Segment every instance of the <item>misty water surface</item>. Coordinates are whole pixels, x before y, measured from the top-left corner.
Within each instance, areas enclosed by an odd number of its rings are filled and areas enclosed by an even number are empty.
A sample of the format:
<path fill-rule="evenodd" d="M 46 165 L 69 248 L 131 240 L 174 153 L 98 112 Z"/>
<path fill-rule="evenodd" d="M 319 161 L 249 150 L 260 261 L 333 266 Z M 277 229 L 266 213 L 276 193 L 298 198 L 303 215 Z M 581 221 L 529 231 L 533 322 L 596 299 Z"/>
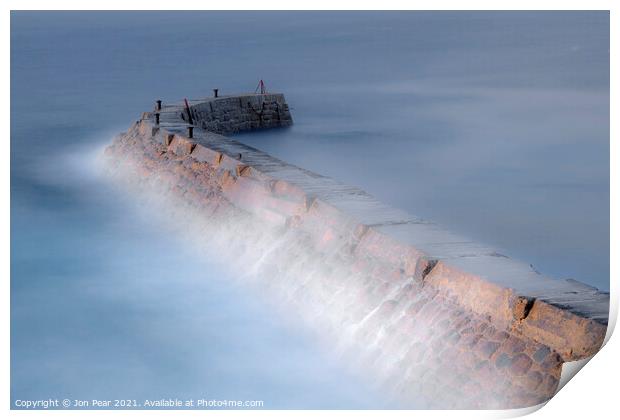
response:
<path fill-rule="evenodd" d="M 370 384 L 361 383 L 355 374 L 334 363 L 310 333 L 237 286 L 217 263 L 196 259 L 193 251 L 141 216 L 131 199 L 107 188 L 91 167 L 93 154 L 117 132 L 124 130 L 157 100 L 204 97 L 216 86 L 222 93 L 252 91 L 261 77 L 270 89 L 286 93 L 296 123 L 291 129 L 236 136 L 287 161 L 363 188 L 383 200 L 533 264 L 541 272 L 559 278 L 573 278 L 609 290 L 609 18 L 607 13 L 471 13 L 12 13 L 11 30 L 11 398 L 213 398 L 262 399 L 269 408 L 385 407 L 386 402 Z"/>

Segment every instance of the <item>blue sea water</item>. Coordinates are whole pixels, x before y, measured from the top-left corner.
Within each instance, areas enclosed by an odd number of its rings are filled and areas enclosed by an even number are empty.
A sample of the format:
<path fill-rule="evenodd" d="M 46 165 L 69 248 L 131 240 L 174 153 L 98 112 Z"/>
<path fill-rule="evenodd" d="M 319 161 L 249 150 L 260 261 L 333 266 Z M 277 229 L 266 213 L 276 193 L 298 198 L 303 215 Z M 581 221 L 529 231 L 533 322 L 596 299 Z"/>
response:
<path fill-rule="evenodd" d="M 170 100 L 208 96 L 216 86 L 223 94 L 252 91 L 261 77 L 271 90 L 285 92 L 296 123 L 291 129 L 239 135 L 240 139 L 295 164 L 361 187 L 383 200 L 533 264 L 537 270 L 558 278 L 572 277 L 609 291 L 609 14 L 605 12 L 459 12 L 293 13 L 131 12 L 11 12 L 11 399 L 123 399 L 195 398 L 264 400 L 267 408 L 351 408 L 382 407 L 388 404 L 374 388 L 331 360 L 310 333 L 283 320 L 281 315 L 226 279 L 227 273 L 214 262 L 197 260 L 186 246 L 140 217 L 130 199 L 111 189 L 92 172 L 92 155 L 116 133 L 124 130 L 157 99 Z"/>

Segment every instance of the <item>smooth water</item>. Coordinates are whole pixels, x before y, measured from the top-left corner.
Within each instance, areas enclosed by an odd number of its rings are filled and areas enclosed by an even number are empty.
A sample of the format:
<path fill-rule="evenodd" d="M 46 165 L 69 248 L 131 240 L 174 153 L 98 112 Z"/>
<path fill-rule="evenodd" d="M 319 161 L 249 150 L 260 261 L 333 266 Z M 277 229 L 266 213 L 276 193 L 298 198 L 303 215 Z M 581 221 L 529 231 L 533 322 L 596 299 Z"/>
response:
<path fill-rule="evenodd" d="M 295 164 L 363 188 L 388 203 L 495 246 L 507 254 L 532 263 L 539 271 L 560 278 L 571 277 L 609 290 L 609 14 L 603 13 L 20 13 L 11 17 L 11 400 L 58 398 L 195 398 L 264 400 L 267 408 L 383 407 L 387 404 L 374 388 L 333 361 L 311 334 L 237 285 L 223 266 L 196 258 L 193 250 L 144 217 L 131 200 L 103 182 L 94 167 L 94 155 L 117 132 L 125 130 L 156 99 L 173 100 L 206 96 L 216 86 L 223 94 L 252 91 L 261 77 L 270 89 L 286 93 L 296 124 L 290 129 L 238 135 L 240 139 Z"/>

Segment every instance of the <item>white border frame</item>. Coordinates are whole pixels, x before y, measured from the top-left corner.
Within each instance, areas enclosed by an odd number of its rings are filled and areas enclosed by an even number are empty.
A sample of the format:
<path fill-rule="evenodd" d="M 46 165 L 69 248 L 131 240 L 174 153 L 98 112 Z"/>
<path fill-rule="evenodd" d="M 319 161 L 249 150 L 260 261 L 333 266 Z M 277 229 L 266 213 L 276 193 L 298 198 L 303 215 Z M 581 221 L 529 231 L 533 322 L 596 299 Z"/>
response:
<path fill-rule="evenodd" d="M 10 417 L 29 418 L 105 418 L 113 416 L 122 418 L 205 417 L 228 418 L 287 419 L 291 417 L 310 419 L 322 416 L 362 419 L 375 418 L 469 418 L 473 419 L 513 417 L 529 413 L 535 409 L 498 411 L 271 411 L 184 411 L 32 411 L 10 410 L 10 204 L 10 153 L 5 151 L 0 158 L 2 213 L 0 228 L 2 235 L 0 262 L 3 301 L 1 331 L 4 343 L 1 352 L 2 381 L 0 387 L 3 409 Z M 617 133 L 617 123 L 613 117 L 617 108 L 618 88 L 616 82 L 618 71 L 618 28 L 620 23 L 618 2 L 597 0 L 586 1 L 514 0 L 500 2 L 486 0 L 454 1 L 401 1 L 385 0 L 381 2 L 357 1 L 300 1 L 293 3 L 280 0 L 263 0 L 258 4 L 265 10 L 351 10 L 355 8 L 369 10 L 610 10 L 610 63 L 611 67 L 610 138 L 615 140 Z M 617 338 L 609 340 L 617 319 L 618 305 L 618 263 L 611 258 L 611 309 L 607 344 L 578 375 L 577 379 L 572 380 L 542 409 L 532 415 L 536 418 L 561 418 L 566 419 L 609 418 L 610 414 L 617 411 L 617 396 L 616 387 L 619 370 L 620 345 Z M 140 9 L 175 10 L 255 10 L 258 3 L 245 0 L 232 2 L 187 0 L 179 4 L 158 0 L 146 1 L 92 0 L 87 3 L 76 1 L 58 0 L 52 3 L 56 10 L 136 10 Z M 6 92 L 0 106 L 7 148 L 10 143 L 7 130 L 10 126 L 10 10 L 48 10 L 51 2 L 4 0 L 3 4 L 4 12 L 0 18 L 2 33 L 2 92 Z M 619 214 L 618 194 L 613 187 L 618 185 L 618 145 L 612 141 L 610 145 L 611 190 L 610 195 L 611 215 Z M 618 224 L 612 215 L 610 222 L 611 236 L 610 255 L 618 255 Z M 184 7 L 180 9 L 170 9 L 171 4 Z"/>

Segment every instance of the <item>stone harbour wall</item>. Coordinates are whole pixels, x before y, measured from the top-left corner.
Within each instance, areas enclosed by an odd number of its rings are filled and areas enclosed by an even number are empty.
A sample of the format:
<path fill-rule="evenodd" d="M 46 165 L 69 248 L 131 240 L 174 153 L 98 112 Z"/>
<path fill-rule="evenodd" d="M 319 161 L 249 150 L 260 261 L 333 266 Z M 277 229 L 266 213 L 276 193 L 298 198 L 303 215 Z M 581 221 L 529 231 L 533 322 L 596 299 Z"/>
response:
<path fill-rule="evenodd" d="M 319 310 L 325 330 L 348 339 L 344 357 L 378 374 L 386 388 L 401 401 L 416 401 L 435 408 L 515 408 L 536 405 L 551 398 L 558 386 L 563 363 L 593 355 L 601 347 L 606 331 L 609 295 L 578 282 L 549 279 L 531 271 L 527 266 L 473 243 L 458 241 L 437 226 L 381 204 L 364 192 L 282 162 L 255 149 L 218 134 L 264 127 L 288 126 L 292 123 L 283 95 L 254 95 L 254 105 L 262 102 L 270 117 L 257 124 L 253 110 L 243 104 L 249 96 L 229 97 L 191 105 L 194 120 L 200 123 L 190 139 L 182 106 L 163 108 L 158 125 L 152 111 L 123 133 L 105 150 L 110 167 L 131 163 L 133 182 L 157 185 L 173 197 L 212 218 L 240 214 L 289 236 L 304 247 L 282 246 L 264 269 L 273 281 L 274 294 L 285 294 L 292 308 Z M 302 261 L 311 266 L 320 260 L 321 272 L 303 277 L 290 275 L 291 265 Z"/>
<path fill-rule="evenodd" d="M 189 112 L 194 125 L 208 131 L 221 134 L 228 134 L 242 131 L 281 127 L 292 125 L 292 118 L 288 106 L 282 94 L 249 94 L 240 96 L 226 96 L 196 101 L 189 101 Z M 178 117 L 185 121 L 190 122 L 186 109 L 177 110 Z"/>

